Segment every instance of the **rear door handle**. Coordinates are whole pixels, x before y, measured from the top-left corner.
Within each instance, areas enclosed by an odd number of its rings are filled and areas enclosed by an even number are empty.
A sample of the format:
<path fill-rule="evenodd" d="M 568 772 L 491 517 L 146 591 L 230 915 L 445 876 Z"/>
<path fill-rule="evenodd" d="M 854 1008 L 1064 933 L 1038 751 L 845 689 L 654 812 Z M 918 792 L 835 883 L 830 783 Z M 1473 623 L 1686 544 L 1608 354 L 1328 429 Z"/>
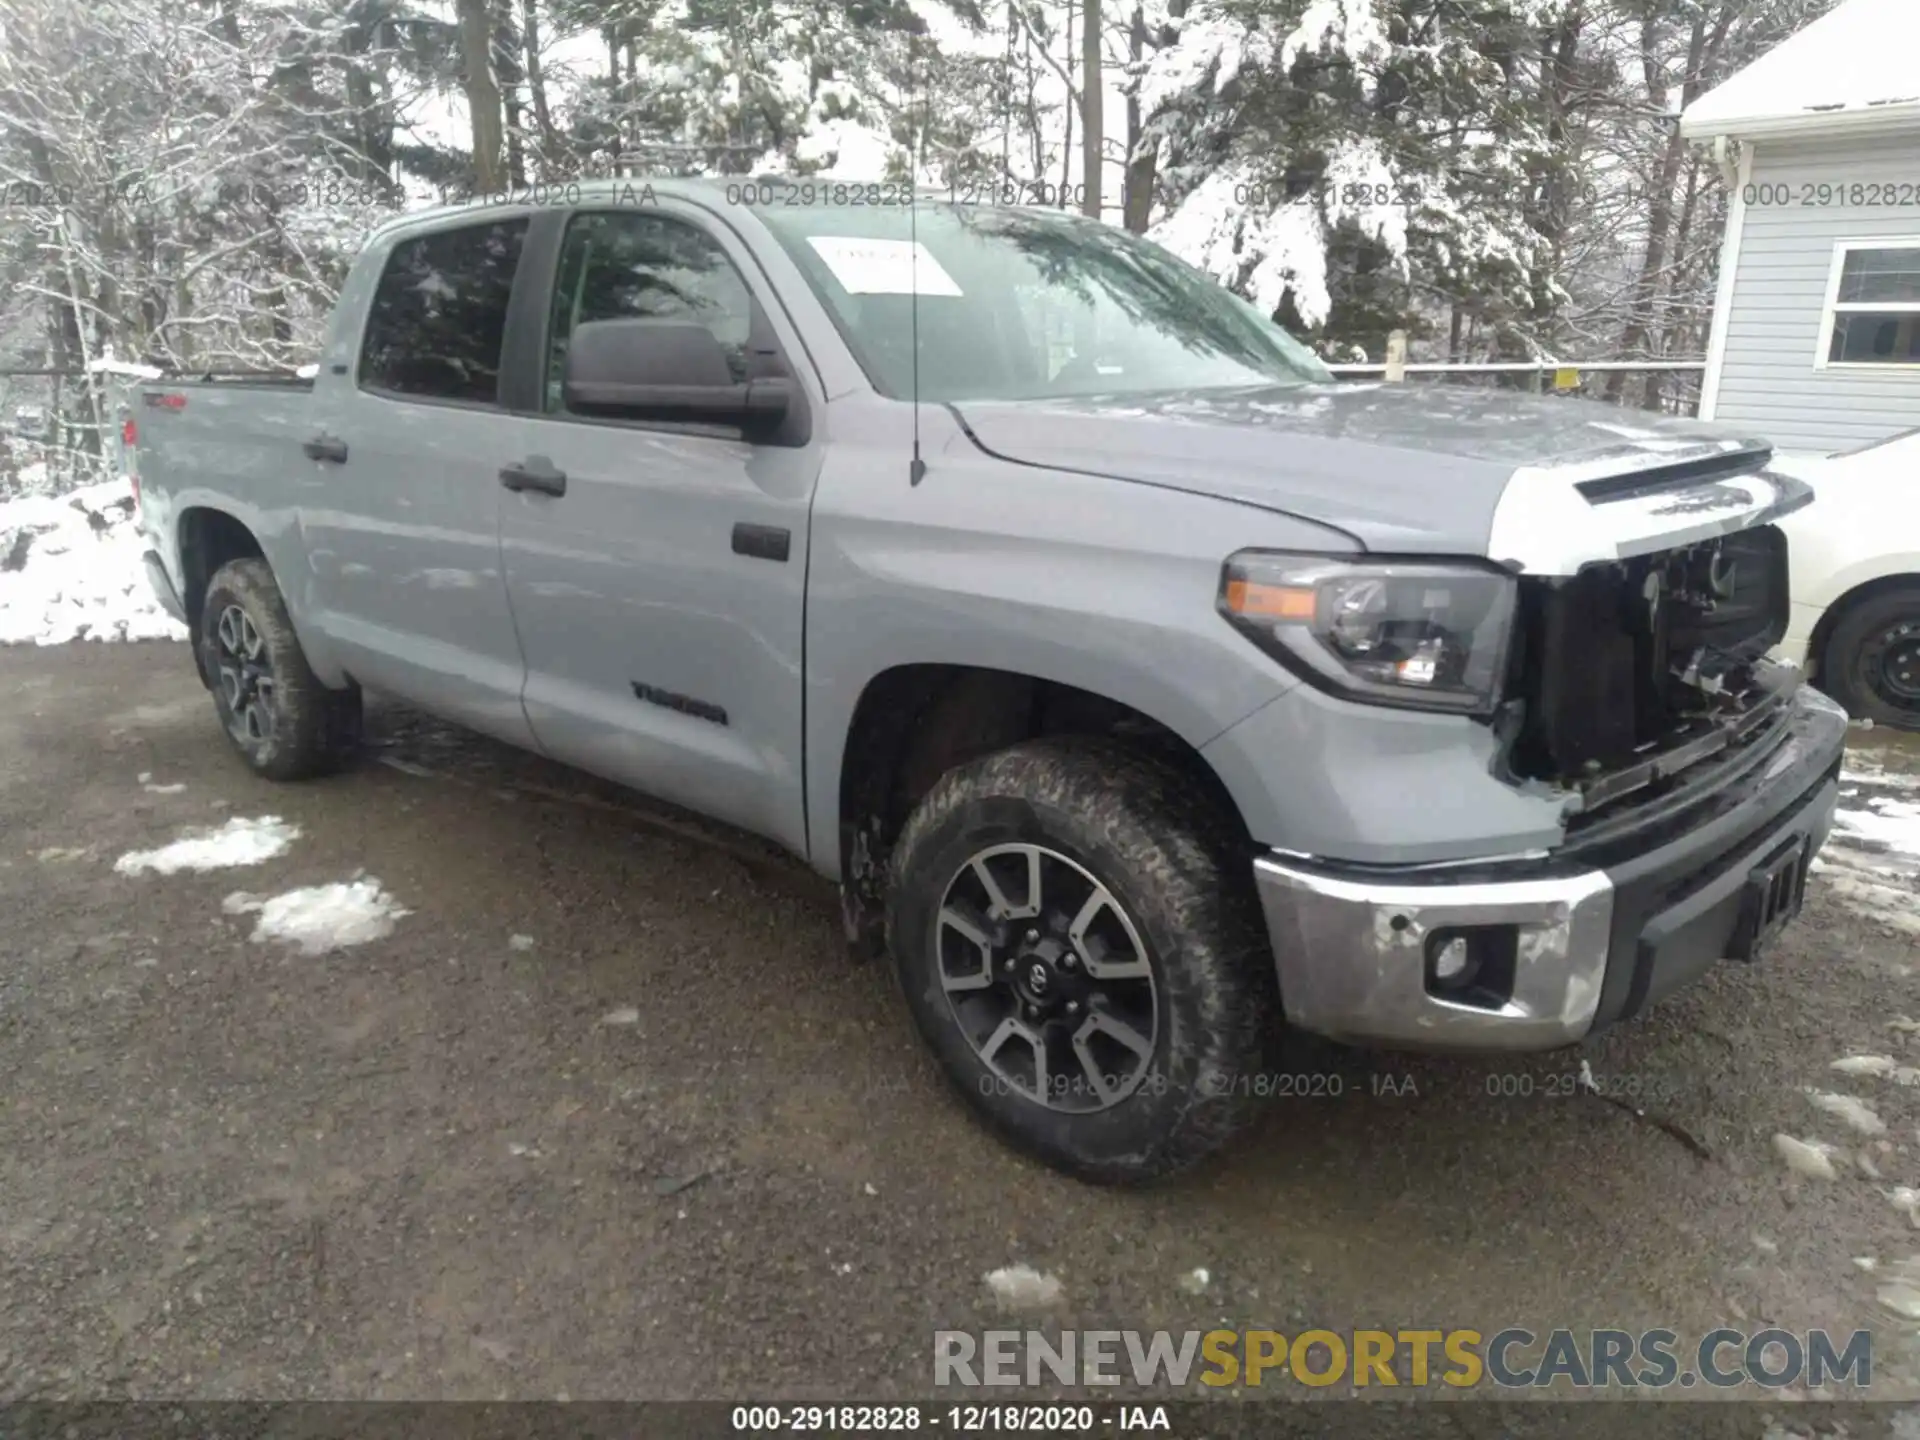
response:
<path fill-rule="evenodd" d="M 506 488 L 515 492 L 533 491 L 557 497 L 566 494 L 566 475 L 543 456 L 531 456 L 526 460 L 503 468 L 499 473 L 500 482 Z"/>
<path fill-rule="evenodd" d="M 305 455 L 312 460 L 335 463 L 345 463 L 348 458 L 348 447 L 345 441 L 323 432 L 303 442 L 301 447 Z"/>

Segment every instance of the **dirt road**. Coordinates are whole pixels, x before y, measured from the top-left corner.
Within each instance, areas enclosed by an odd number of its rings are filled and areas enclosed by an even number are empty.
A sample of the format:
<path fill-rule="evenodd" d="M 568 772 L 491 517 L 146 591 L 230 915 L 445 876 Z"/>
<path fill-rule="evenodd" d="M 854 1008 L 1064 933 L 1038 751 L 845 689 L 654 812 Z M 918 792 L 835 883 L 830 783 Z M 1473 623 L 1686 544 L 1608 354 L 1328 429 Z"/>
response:
<path fill-rule="evenodd" d="M 1920 940 L 1872 880 L 1819 878 L 1803 921 L 1763 967 L 1725 966 L 1706 983 L 1583 1052 L 1595 1076 L 1645 1099 L 1645 1118 L 1572 1085 L 1581 1055 L 1476 1063 L 1310 1049 L 1298 1067 L 1338 1076 L 1340 1095 L 1277 1102 L 1253 1140 L 1201 1175 L 1147 1194 L 1092 1190 L 1010 1155 L 973 1126 L 921 1057 L 884 975 L 845 957 L 829 892 L 799 868 L 736 836 L 717 846 L 580 775 L 390 710 L 375 713 L 370 759 L 335 780 L 284 788 L 251 779 L 228 753 L 180 647 L 158 644 L 0 651 L 0 1395 L 513 1398 L 926 1396 L 935 1328 L 996 1324 L 985 1272 L 1024 1261 L 1060 1279 L 1062 1323 L 1156 1328 L 1394 1326 L 1873 1329 L 1877 1393 L 1920 1393 L 1915 1331 L 1875 1297 L 1920 1234 L 1889 1193 L 1920 1182 L 1920 1086 L 1830 1069 L 1847 1055 L 1918 1064 Z M 324 954 L 253 936 L 264 912 L 224 901 L 353 880 L 376 881 L 402 910 L 387 936 Z M 299 832 L 281 855 L 240 869 L 122 874 L 115 861 L 197 827 L 274 814 Z M 1834 1144 L 1835 1179 L 1795 1178 L 1775 1151 L 1776 1133 Z M 1883 798 L 1911 790 L 1912 756 L 1869 748 L 1857 759 Z M 1862 1099 L 1886 1128 L 1874 1136 L 1815 1106 L 1808 1088 Z"/>

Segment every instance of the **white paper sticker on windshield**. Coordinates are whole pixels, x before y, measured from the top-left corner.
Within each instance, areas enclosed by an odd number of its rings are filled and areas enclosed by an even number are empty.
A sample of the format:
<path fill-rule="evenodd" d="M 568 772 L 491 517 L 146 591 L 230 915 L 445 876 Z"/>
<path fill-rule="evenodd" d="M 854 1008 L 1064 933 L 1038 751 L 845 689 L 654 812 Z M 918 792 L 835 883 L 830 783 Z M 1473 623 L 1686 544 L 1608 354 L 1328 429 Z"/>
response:
<path fill-rule="evenodd" d="M 842 287 L 851 294 L 910 294 L 962 297 L 960 287 L 920 241 L 840 236 L 808 236 L 808 243 L 815 249 Z"/>

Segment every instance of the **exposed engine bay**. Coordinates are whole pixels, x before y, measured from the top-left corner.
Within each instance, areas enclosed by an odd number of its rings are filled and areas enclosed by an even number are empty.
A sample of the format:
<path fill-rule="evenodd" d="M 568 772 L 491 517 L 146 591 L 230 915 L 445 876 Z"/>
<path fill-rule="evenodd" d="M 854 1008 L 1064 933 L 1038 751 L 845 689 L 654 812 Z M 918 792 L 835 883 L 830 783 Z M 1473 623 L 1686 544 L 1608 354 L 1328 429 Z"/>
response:
<path fill-rule="evenodd" d="M 1789 613 L 1786 537 L 1774 526 L 1762 526 L 1676 549 L 1584 569 L 1571 579 L 1523 580 L 1514 690 L 1525 697 L 1509 755 L 1514 774 L 1577 791 L 1588 813 L 1634 792 L 1663 789 L 1681 773 L 1732 748 L 1748 748 L 1776 730 L 1799 674 L 1765 657 L 1784 634 Z"/>

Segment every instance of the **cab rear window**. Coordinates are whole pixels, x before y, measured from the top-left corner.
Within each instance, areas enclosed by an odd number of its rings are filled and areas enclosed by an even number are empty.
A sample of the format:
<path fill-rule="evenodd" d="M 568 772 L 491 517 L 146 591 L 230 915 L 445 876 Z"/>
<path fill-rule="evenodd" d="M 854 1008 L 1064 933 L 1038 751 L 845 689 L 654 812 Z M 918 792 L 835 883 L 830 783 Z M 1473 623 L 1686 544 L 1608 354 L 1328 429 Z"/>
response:
<path fill-rule="evenodd" d="M 400 242 L 393 248 L 371 304 L 358 365 L 360 386 L 408 398 L 490 405 L 498 403 L 502 346 L 512 286 L 528 223 L 522 218 L 439 231 Z"/>

